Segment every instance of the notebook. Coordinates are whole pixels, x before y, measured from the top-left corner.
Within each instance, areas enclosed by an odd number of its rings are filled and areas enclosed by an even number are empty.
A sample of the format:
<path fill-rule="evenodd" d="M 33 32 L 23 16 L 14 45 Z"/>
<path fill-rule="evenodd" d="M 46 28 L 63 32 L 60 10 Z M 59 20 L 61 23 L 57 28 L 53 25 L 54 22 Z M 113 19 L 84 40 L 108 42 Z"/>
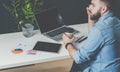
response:
<path fill-rule="evenodd" d="M 51 52 L 58 53 L 61 47 L 61 44 L 56 43 L 52 43 L 46 42 L 38 41 L 35 45 L 33 49 L 34 50 L 44 51 Z"/>
<path fill-rule="evenodd" d="M 50 8 L 52 9 L 48 9 L 41 12 L 35 14 L 36 21 L 40 30 L 41 34 L 45 35 L 46 36 L 55 40 L 61 40 L 62 38 L 63 33 L 66 32 L 73 33 L 77 33 L 78 31 L 73 29 L 73 28 L 68 27 L 65 25 L 61 16 L 60 13 L 59 13 L 57 8 Z"/>

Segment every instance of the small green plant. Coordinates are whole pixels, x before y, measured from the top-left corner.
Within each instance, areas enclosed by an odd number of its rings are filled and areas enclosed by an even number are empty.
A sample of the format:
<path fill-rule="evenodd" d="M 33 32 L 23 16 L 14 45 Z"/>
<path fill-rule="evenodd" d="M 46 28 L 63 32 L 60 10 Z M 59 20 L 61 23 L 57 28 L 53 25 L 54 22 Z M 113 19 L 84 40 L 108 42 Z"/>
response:
<path fill-rule="evenodd" d="M 43 0 L 6 0 L 8 1 L 4 0 L 6 1 L 0 1 L 0 2 L 3 6 L 5 8 L 12 14 L 15 19 L 16 23 L 17 25 L 18 23 L 18 31 L 20 31 L 21 25 L 27 23 L 35 24 L 34 23 L 35 20 L 34 13 L 40 11 L 43 5 Z"/>

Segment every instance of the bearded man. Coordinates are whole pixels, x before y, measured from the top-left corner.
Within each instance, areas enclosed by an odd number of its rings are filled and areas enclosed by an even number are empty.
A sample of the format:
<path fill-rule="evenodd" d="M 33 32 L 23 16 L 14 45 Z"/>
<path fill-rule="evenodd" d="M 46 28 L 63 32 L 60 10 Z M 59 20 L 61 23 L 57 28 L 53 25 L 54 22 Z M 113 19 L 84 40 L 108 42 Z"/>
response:
<path fill-rule="evenodd" d="M 71 72 L 120 72 L 120 21 L 115 15 L 114 17 L 113 8 L 114 10 L 113 5 L 115 5 L 115 1 L 117 0 L 91 0 L 91 3 L 88 8 L 87 6 L 88 20 L 88 26 L 89 30 L 90 30 L 88 34 L 88 38 L 86 40 L 83 45 L 77 48 L 74 46 L 73 42 L 75 38 L 74 36 L 71 38 L 69 38 L 70 36 L 66 34 L 63 34 L 63 42 L 71 57 L 74 59 L 75 63 L 81 65 L 76 68 L 79 68 L 75 70 L 71 70 Z"/>

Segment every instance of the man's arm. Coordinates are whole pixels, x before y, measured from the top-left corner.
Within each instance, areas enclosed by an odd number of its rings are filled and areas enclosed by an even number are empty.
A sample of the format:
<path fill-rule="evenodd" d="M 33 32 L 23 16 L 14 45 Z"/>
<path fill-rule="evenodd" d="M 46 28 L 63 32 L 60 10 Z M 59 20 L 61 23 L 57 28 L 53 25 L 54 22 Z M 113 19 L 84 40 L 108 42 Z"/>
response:
<path fill-rule="evenodd" d="M 77 50 L 76 49 L 72 44 L 69 44 L 66 49 L 67 49 L 71 57 L 74 58 L 74 55 Z"/>
<path fill-rule="evenodd" d="M 74 39 L 74 35 L 72 38 L 68 38 L 70 37 L 65 34 L 63 34 L 63 38 L 62 36 L 63 40 L 63 42 L 66 47 L 66 48 L 68 51 L 71 57 L 73 58 L 76 51 L 77 51 L 75 47 L 74 47 L 72 43 Z M 66 45 L 68 42 L 69 44 L 66 46 Z"/>
<path fill-rule="evenodd" d="M 104 43 L 104 39 L 99 29 L 98 29 L 94 27 L 95 28 L 92 28 L 88 35 L 88 37 L 82 46 L 81 45 L 77 51 L 76 51 L 74 55 L 74 59 L 77 64 L 82 63 L 83 63 L 92 59 L 94 59 L 101 49 L 103 47 Z"/>

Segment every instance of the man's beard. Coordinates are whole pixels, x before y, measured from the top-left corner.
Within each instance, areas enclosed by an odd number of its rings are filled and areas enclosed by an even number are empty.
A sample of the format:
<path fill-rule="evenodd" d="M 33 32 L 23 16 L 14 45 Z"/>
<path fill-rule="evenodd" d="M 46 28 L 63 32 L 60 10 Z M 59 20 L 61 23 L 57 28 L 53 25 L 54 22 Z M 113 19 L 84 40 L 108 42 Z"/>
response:
<path fill-rule="evenodd" d="M 93 20 L 97 21 L 101 16 L 100 12 L 97 12 L 97 13 L 90 16 L 90 19 Z"/>

